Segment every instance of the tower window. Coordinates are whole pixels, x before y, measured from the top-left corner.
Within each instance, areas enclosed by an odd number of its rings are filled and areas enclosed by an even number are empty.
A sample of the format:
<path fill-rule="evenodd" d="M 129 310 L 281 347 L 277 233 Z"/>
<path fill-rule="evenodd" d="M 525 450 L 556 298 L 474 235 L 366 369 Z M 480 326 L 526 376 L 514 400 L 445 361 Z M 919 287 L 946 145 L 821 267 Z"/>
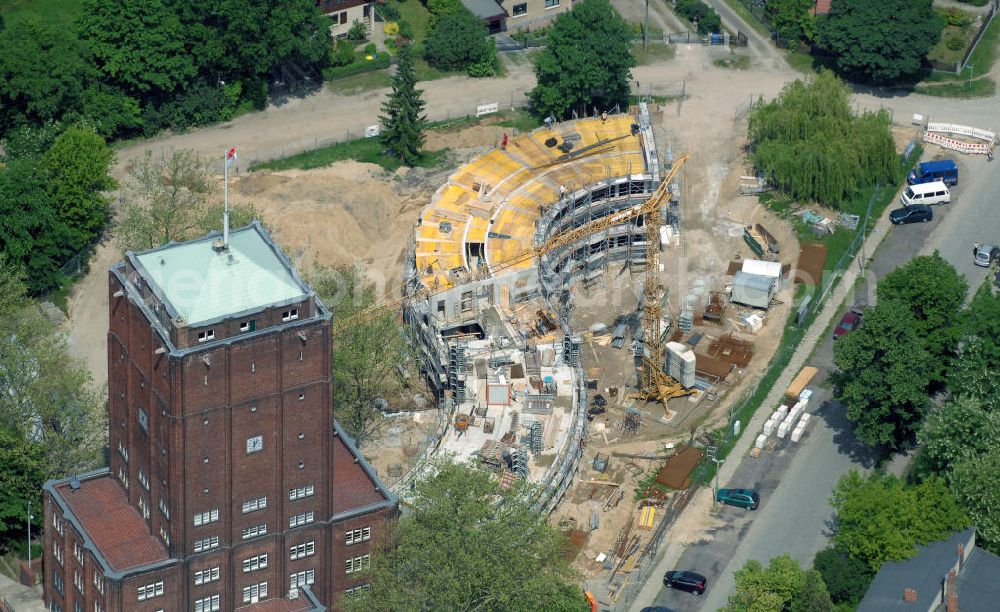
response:
<path fill-rule="evenodd" d="M 209 341 L 214 339 L 214 329 L 204 330 L 205 331 L 198 332 L 198 342 L 204 342 Z"/>

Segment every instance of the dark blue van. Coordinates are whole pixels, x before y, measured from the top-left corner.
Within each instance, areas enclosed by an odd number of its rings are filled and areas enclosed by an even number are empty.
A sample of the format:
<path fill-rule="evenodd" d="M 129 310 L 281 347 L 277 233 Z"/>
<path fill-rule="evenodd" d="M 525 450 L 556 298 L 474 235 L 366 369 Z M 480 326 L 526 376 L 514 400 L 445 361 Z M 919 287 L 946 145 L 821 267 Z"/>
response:
<path fill-rule="evenodd" d="M 942 181 L 949 186 L 958 184 L 958 170 L 954 160 L 948 159 L 920 163 L 908 174 L 907 181 L 910 185 L 926 183 L 936 181 Z"/>

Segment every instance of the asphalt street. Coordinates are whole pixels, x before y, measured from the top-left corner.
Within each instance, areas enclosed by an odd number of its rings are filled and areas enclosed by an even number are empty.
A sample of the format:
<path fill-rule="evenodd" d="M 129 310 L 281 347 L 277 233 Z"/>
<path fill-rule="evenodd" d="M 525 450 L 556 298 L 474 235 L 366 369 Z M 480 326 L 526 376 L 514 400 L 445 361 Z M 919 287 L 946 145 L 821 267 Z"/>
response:
<path fill-rule="evenodd" d="M 758 488 L 762 497 L 761 508 L 755 513 L 727 507 L 716 510 L 730 524 L 685 551 L 676 568 L 697 571 L 708 576 L 709 588 L 703 597 L 663 588 L 654 603 L 679 611 L 716 610 L 725 605 L 734 588 L 733 572 L 751 558 L 766 564 L 770 558 L 787 553 L 809 567 L 815 553 L 826 546 L 832 513 L 828 498 L 838 479 L 852 468 L 864 471 L 871 468 L 873 458 L 853 437 L 840 404 L 831 401 L 824 381 L 832 367 L 832 336 L 828 336 L 817 348 L 811 363 L 822 370 L 814 385 L 819 394 L 813 402 L 821 402 L 806 436 L 797 445 L 785 439 L 774 453 L 757 459 L 745 458 L 730 481 L 721 486 Z M 953 203 L 935 207 L 935 219 L 928 223 L 894 227 L 881 243 L 855 298 L 847 301 L 872 304 L 874 281 L 918 255 L 939 250 L 967 279 L 973 292 L 987 276 L 987 270 L 971 264 L 972 241 L 1000 241 L 1000 217 L 995 209 L 1000 203 L 1000 174 L 993 163 L 980 158 L 959 156 L 961 183 L 952 189 Z"/>

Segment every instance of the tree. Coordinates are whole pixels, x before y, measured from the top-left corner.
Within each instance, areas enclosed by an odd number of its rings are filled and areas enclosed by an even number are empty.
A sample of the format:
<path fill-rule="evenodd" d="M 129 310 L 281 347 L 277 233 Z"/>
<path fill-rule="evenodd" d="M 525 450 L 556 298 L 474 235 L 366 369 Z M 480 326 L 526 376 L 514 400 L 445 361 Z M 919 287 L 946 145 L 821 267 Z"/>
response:
<path fill-rule="evenodd" d="M 98 69 L 108 83 L 119 86 L 129 95 L 156 96 L 171 93 L 186 86 L 197 74 L 196 58 L 188 49 L 187 42 L 189 38 L 173 6 L 162 0 L 121 0 L 117 2 L 107 2 L 103 0 L 83 0 L 78 25 L 81 38 L 92 53 Z"/>
<path fill-rule="evenodd" d="M 815 200 L 836 208 L 863 188 L 894 177 L 898 164 L 888 114 L 884 112 L 852 115 L 850 103 L 850 91 L 833 73 L 824 70 L 816 77 L 808 81 L 797 80 L 786 85 L 775 100 L 755 106 L 750 112 L 748 132 L 754 164 L 763 171 L 769 180 L 794 198 L 805 200 Z"/>
<path fill-rule="evenodd" d="M 0 498 L 0 545 L 4 545 L 16 538 L 23 537 L 27 520 L 29 503 L 33 504 L 33 511 L 40 517 L 42 508 L 40 491 L 46 477 L 43 467 L 41 448 L 38 444 L 30 442 L 21 435 L 0 424 L 0 488 L 4 493 Z"/>
<path fill-rule="evenodd" d="M 969 518 L 948 489 L 943 479 L 932 477 L 917 485 L 907 485 L 897 477 L 874 474 L 864 478 L 853 469 L 840 479 L 831 499 L 836 515 L 834 541 L 836 549 L 865 564 L 874 574 L 884 562 L 904 560 L 916 553 L 916 545 L 944 539 L 953 532 L 967 527 L 970 523 Z"/>
<path fill-rule="evenodd" d="M 102 192 L 115 188 L 116 182 L 109 174 L 114 155 L 103 139 L 91 128 L 72 126 L 61 133 L 41 159 L 39 169 L 43 177 L 52 206 L 59 218 L 67 225 L 69 246 L 72 250 L 77 251 L 93 243 L 103 230 L 110 218 L 109 198 Z"/>
<path fill-rule="evenodd" d="M 874 575 L 865 563 L 840 552 L 833 548 L 826 548 L 817 553 L 813 562 L 814 569 L 820 573 L 833 603 L 838 604 L 844 603 L 855 606 L 859 603 L 866 593 Z"/>
<path fill-rule="evenodd" d="M 90 389 L 91 379 L 85 367 L 69 356 L 65 336 L 45 318 L 35 302 L 28 298 L 20 270 L 0 257 L 0 327 L 4 332 L 0 337 L 0 400 L 0 428 L 13 433 L 23 444 L 20 453 L 34 457 L 36 452 L 44 478 L 62 477 L 69 473 L 91 469 L 103 461 L 102 452 L 106 444 L 105 398 Z M 34 470 L 32 463 L 22 469 Z M 37 445 L 37 450 L 23 445 Z"/>
<path fill-rule="evenodd" d="M 922 446 L 919 457 L 921 471 L 930 474 L 947 475 L 954 464 L 979 456 L 994 448 L 1000 447 L 1000 411 L 987 409 L 981 400 L 967 396 L 952 399 L 942 406 L 929 413 L 917 438 Z"/>
<path fill-rule="evenodd" d="M 931 255 L 915 257 L 906 264 L 892 271 L 879 281 L 877 287 L 877 300 L 897 300 L 913 313 L 918 335 L 925 340 L 925 346 L 934 359 L 930 382 L 939 383 L 943 381 L 946 368 L 955 347 L 959 330 L 960 313 L 968 288 L 966 281 L 949 262 L 942 258 L 937 251 Z"/>
<path fill-rule="evenodd" d="M 928 51 L 938 42 L 943 26 L 943 19 L 932 9 L 932 0 L 884 0 L 877 2 L 866 0 L 832 0 L 829 13 L 818 21 L 817 41 L 821 47 L 834 54 L 838 70 L 847 77 L 883 83 L 897 81 L 916 73 Z"/>
<path fill-rule="evenodd" d="M 495 48 L 482 19 L 463 7 L 463 10 L 442 17 L 434 27 L 424 43 L 425 55 L 429 63 L 443 70 L 454 70 L 465 69 L 473 64 L 496 63 Z"/>
<path fill-rule="evenodd" d="M 572 11 L 557 16 L 550 29 L 546 48 L 539 54 L 534 68 L 538 85 L 530 94 L 535 109 L 540 115 L 563 117 L 573 109 L 586 114 L 590 108 L 609 110 L 618 105 L 624 109 L 628 102 L 630 69 L 638 64 L 631 53 L 632 30 L 606 0 L 583 0 L 574 4 Z"/>
<path fill-rule="evenodd" d="M 728 606 L 722 609 L 726 612 L 764 612 L 784 609 L 804 586 L 804 573 L 798 562 L 787 555 L 771 558 L 769 565 L 766 569 L 758 561 L 751 559 L 740 569 L 735 572 L 736 592 L 730 596 Z"/>
<path fill-rule="evenodd" d="M 911 438 L 921 421 L 929 403 L 926 391 L 929 377 L 934 370 L 933 360 L 917 330 L 917 322 L 905 302 L 880 300 L 877 305 L 867 311 L 865 323 L 861 328 L 837 341 L 834 346 L 834 361 L 838 369 L 833 378 L 837 397 L 845 405 L 848 418 L 852 421 L 857 439 L 870 446 L 882 445 L 895 450 Z"/>
<path fill-rule="evenodd" d="M 967 394 L 980 400 L 986 405 L 995 410 L 1000 408 L 1000 379 L 994 373 L 1000 369 L 1000 295 L 994 294 L 987 281 L 981 285 L 966 310 L 962 313 L 959 331 L 962 339 L 959 346 L 958 355 L 953 362 L 948 378 L 948 386 L 953 394 Z"/>
<path fill-rule="evenodd" d="M 392 78 L 392 90 L 387 100 L 383 103 L 380 118 L 383 128 L 379 138 L 381 143 L 388 148 L 390 153 L 402 160 L 404 164 L 411 166 L 419 161 L 424 140 L 423 131 L 426 125 L 426 119 L 422 112 L 425 104 L 421 97 L 422 91 L 416 88 L 416 78 L 413 70 L 411 45 L 405 45 L 399 49 L 399 62 L 396 73 Z"/>
<path fill-rule="evenodd" d="M 385 398 L 390 390 L 396 366 L 406 361 L 406 346 L 393 312 L 387 311 L 369 320 L 360 321 L 338 332 L 333 339 L 332 372 L 334 380 L 334 415 L 353 437 L 360 448 L 372 435 L 381 421 L 381 414 L 375 404 L 376 399 Z M 375 286 L 367 280 L 362 269 L 352 265 L 342 265 L 329 268 L 316 266 L 311 274 L 310 283 L 333 314 L 333 320 L 337 321 L 354 316 L 373 305 L 377 298 Z"/>
<path fill-rule="evenodd" d="M 994 446 L 983 452 L 960 459 L 953 465 L 949 476 L 950 488 L 961 505 L 968 513 L 977 529 L 977 538 L 985 548 L 995 553 L 1000 553 L 1000 447 Z"/>
<path fill-rule="evenodd" d="M 417 608 L 429 610 L 584 610 L 584 600 L 564 555 L 566 543 L 562 534 L 547 524 L 545 515 L 531 508 L 536 486 L 522 479 L 507 488 L 502 487 L 495 475 L 480 467 L 439 460 L 434 466 L 430 476 L 418 482 L 410 498 L 414 511 L 413 515 L 403 517 L 394 531 L 392 547 L 374 559 L 370 577 L 371 591 L 356 600 L 344 602 L 349 610 L 407 610 Z"/>
<path fill-rule="evenodd" d="M 765 9 L 773 27 L 779 38 L 787 41 L 800 42 L 807 42 L 812 40 L 815 35 L 816 21 L 814 0 L 769 0 L 766 4 Z"/>
<path fill-rule="evenodd" d="M 832 612 L 834 608 L 829 592 L 820 573 L 814 569 L 804 572 L 804 583 L 802 588 L 792 599 L 790 612 Z"/>
<path fill-rule="evenodd" d="M 148 151 L 143 158 L 132 159 L 124 190 L 126 194 L 116 233 L 117 242 L 123 252 L 148 250 L 170 242 L 191 240 L 210 232 L 222 230 L 224 205 L 207 170 L 192 150 L 176 150 L 169 157 L 157 159 Z M 253 203 L 230 202 L 230 227 L 241 227 L 255 220 L 267 225 Z"/>
<path fill-rule="evenodd" d="M 49 121 L 57 120 L 81 107 L 86 83 L 95 77 L 93 67 L 86 62 L 79 42 L 70 29 L 57 27 L 35 15 L 28 15 L 0 33 L 0 124 L 0 134 L 17 125 L 39 126 Z"/>

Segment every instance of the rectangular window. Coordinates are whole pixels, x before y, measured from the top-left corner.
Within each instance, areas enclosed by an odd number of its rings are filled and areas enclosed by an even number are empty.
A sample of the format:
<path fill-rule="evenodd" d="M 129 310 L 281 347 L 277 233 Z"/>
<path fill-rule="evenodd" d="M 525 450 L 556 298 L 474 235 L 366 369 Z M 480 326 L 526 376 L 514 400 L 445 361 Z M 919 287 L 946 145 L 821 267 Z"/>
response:
<path fill-rule="evenodd" d="M 78 542 L 74 540 L 73 545 L 73 556 L 79 564 L 84 565 L 83 549 Z"/>
<path fill-rule="evenodd" d="M 137 473 L 137 477 L 140 483 L 147 492 L 150 490 L 150 487 L 148 478 L 140 468 Z"/>
<path fill-rule="evenodd" d="M 105 612 L 105 609 L 101 602 L 95 600 L 94 605 L 94 612 Z"/>
<path fill-rule="evenodd" d="M 255 603 L 267 597 L 267 582 L 261 582 L 243 588 L 243 603 L 246 604 Z"/>
<path fill-rule="evenodd" d="M 315 570 L 312 569 L 302 571 L 293 573 L 290 574 L 290 588 L 297 588 L 307 586 L 314 584 L 315 576 Z"/>
<path fill-rule="evenodd" d="M 168 521 L 170 517 L 169 509 L 165 500 L 161 498 L 158 503 L 159 510 L 164 516 Z"/>
<path fill-rule="evenodd" d="M 129 488 L 129 480 L 124 468 L 120 466 L 118 474 L 118 477 L 123 486 L 127 491 Z"/>
<path fill-rule="evenodd" d="M 346 573 L 349 574 L 367 569 L 370 565 L 370 554 L 359 556 L 352 558 L 348 558 L 345 563 L 346 567 Z"/>
<path fill-rule="evenodd" d="M 315 540 L 289 547 L 290 549 L 290 559 L 295 560 L 311 556 L 315 553 Z"/>
<path fill-rule="evenodd" d="M 82 594 L 84 591 L 84 582 L 83 575 L 79 571 L 74 569 L 73 583 L 75 588 Z"/>
<path fill-rule="evenodd" d="M 242 538 L 247 539 L 267 534 L 267 524 L 261 524 L 242 529 Z"/>
<path fill-rule="evenodd" d="M 219 546 L 219 536 L 212 536 L 205 538 L 194 541 L 194 551 L 199 552 L 216 548 Z"/>
<path fill-rule="evenodd" d="M 370 591 L 371 589 L 370 585 L 365 584 L 350 588 L 349 588 L 344 591 L 345 596 L 349 598 L 355 598 L 360 596 L 363 591 Z"/>
<path fill-rule="evenodd" d="M 204 330 L 205 331 L 198 332 L 198 343 L 209 341 L 214 339 L 214 329 Z"/>
<path fill-rule="evenodd" d="M 60 542 L 53 540 L 53 555 L 56 560 L 60 565 L 64 565 L 64 553 L 61 547 Z"/>
<path fill-rule="evenodd" d="M 512 7 L 512 12 L 513 16 L 519 16 L 523 15 L 527 13 L 527 6 L 526 2 L 521 4 L 517 4 Z"/>
<path fill-rule="evenodd" d="M 242 505 L 242 511 L 244 514 L 264 509 L 267 507 L 267 496 L 244 501 Z"/>
<path fill-rule="evenodd" d="M 159 581 L 145 586 L 138 587 L 138 601 L 142 601 L 164 595 L 164 581 Z"/>
<path fill-rule="evenodd" d="M 282 314 L 282 321 L 286 322 L 298 319 L 298 313 L 297 309 L 291 309 L 288 311 L 284 311 Z"/>
<path fill-rule="evenodd" d="M 209 568 L 204 570 L 196 571 L 194 575 L 194 585 L 200 585 L 220 580 L 220 566 L 215 567 Z"/>
<path fill-rule="evenodd" d="M 58 570 L 53 570 L 53 586 L 55 587 L 56 591 L 60 593 L 60 595 L 64 595 L 64 583 L 63 579 Z"/>
<path fill-rule="evenodd" d="M 349 545 L 371 540 L 371 530 L 370 525 L 362 528 L 346 531 L 346 544 Z"/>
<path fill-rule="evenodd" d="M 150 519 L 150 511 L 149 506 L 145 499 L 139 496 L 138 501 L 138 506 L 144 519 Z"/>
<path fill-rule="evenodd" d="M 248 320 L 240 323 L 240 331 L 244 333 L 249 332 L 255 331 L 256 327 L 256 320 Z"/>
<path fill-rule="evenodd" d="M 129 455 L 128 450 L 125 446 L 123 441 L 118 441 L 118 451 L 126 463 L 130 462 L 129 461 Z"/>
<path fill-rule="evenodd" d="M 289 490 L 289 500 L 292 501 L 314 495 L 314 485 L 307 485 L 302 487 L 297 487 Z"/>
<path fill-rule="evenodd" d="M 213 594 L 215 595 L 195 600 L 194 612 L 216 612 L 220 610 L 220 594 Z"/>
<path fill-rule="evenodd" d="M 195 514 L 193 518 L 194 527 L 219 521 L 219 509 L 213 509 L 211 510 Z"/>
<path fill-rule="evenodd" d="M 560 4 L 560 0 L 545 0 L 545 8 L 551 8 L 558 7 Z"/>
<path fill-rule="evenodd" d="M 104 593 L 104 583 L 103 576 L 95 571 L 93 581 L 95 588 L 97 592 L 103 595 Z"/>
<path fill-rule="evenodd" d="M 257 555 L 243 560 L 242 564 L 244 573 L 266 568 L 268 565 L 268 557 L 267 552 L 263 554 Z"/>
<path fill-rule="evenodd" d="M 140 425 L 144 431 L 148 433 L 148 416 L 144 409 L 140 407 L 138 410 L 138 420 Z"/>
<path fill-rule="evenodd" d="M 314 521 L 314 511 L 309 511 L 307 512 L 292 516 L 289 519 L 289 527 L 292 528 L 299 526 L 308 524 Z"/>
<path fill-rule="evenodd" d="M 169 548 L 170 542 L 170 538 L 163 526 L 160 526 L 159 531 L 160 537 Z M 197 541 L 196 544 L 197 546 Z"/>

